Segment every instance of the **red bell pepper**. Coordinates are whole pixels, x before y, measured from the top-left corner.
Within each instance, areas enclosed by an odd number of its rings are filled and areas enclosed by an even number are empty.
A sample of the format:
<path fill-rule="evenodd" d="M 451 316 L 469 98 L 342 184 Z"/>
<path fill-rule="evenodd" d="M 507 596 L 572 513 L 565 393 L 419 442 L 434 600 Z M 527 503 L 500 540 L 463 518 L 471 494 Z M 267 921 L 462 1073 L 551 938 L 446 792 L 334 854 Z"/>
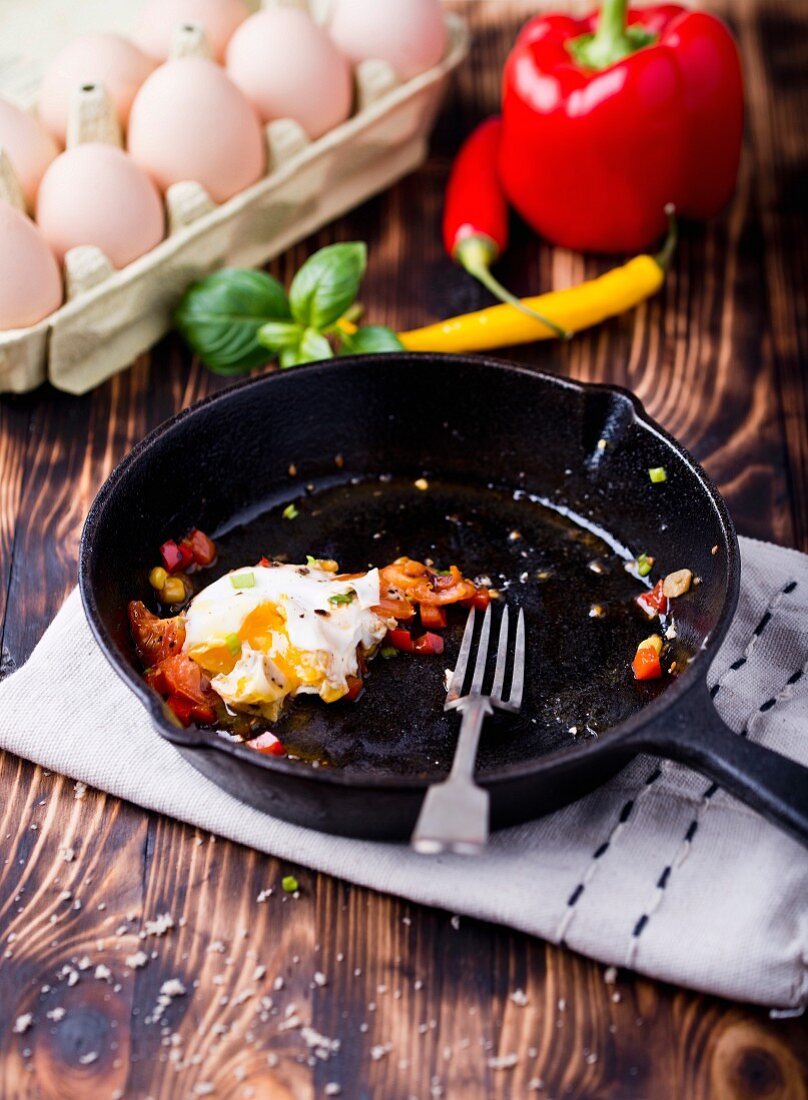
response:
<path fill-rule="evenodd" d="M 743 128 L 743 83 L 737 47 L 727 27 L 717 17 L 670 4 L 628 11 L 628 0 L 603 0 L 602 11 L 582 20 L 559 14 L 535 16 L 523 29 L 505 67 L 500 177 L 508 198 L 531 226 L 552 242 L 576 250 L 623 252 L 643 250 L 665 233 L 665 205 L 672 202 L 681 216 L 705 219 L 715 215 L 731 197 L 737 176 Z"/>

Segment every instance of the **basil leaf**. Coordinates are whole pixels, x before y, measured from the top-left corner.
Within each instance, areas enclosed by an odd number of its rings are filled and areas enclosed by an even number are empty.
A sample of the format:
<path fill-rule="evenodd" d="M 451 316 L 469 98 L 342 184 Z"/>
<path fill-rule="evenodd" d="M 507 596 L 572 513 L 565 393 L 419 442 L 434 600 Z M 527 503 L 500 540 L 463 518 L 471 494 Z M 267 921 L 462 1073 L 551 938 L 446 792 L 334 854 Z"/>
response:
<path fill-rule="evenodd" d="M 291 314 L 288 300 L 281 284 L 265 272 L 243 269 L 222 269 L 191 285 L 175 310 L 174 321 L 181 335 L 206 366 L 217 374 L 232 375 L 245 373 L 267 362 L 270 357 L 257 340 L 258 330 L 269 320 L 291 320 Z"/>
<path fill-rule="evenodd" d="M 355 300 L 365 270 L 367 258 L 365 243 L 353 242 L 328 246 L 313 254 L 298 271 L 292 282 L 289 295 L 292 313 L 295 319 L 306 327 L 322 330 L 335 323 Z"/>
<path fill-rule="evenodd" d="M 319 332 L 312 328 L 306 329 L 300 342 L 299 349 L 300 356 L 299 363 L 311 362 L 333 358 L 333 351 L 327 338 Z"/>
<path fill-rule="evenodd" d="M 262 326 L 257 333 L 258 342 L 264 347 L 275 352 L 287 347 L 297 347 L 300 343 L 304 331 L 301 326 L 293 322 L 283 321 L 270 321 Z"/>
<path fill-rule="evenodd" d="M 299 344 L 291 347 L 286 347 L 281 350 L 278 357 L 278 361 L 281 369 L 285 369 L 299 365 L 301 362 Z"/>
<path fill-rule="evenodd" d="M 358 329 L 354 334 L 341 334 L 342 343 L 339 354 L 342 355 L 390 352 L 405 350 L 402 342 L 392 330 L 384 326 L 366 326 Z"/>

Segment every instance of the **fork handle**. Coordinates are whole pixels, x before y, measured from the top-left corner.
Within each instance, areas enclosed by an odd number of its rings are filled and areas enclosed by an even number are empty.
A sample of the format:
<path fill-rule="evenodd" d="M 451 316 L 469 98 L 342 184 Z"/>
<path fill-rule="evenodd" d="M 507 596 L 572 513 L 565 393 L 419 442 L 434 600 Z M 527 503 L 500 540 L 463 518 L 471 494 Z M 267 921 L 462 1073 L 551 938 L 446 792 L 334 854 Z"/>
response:
<path fill-rule="evenodd" d="M 447 850 L 466 855 L 477 854 L 484 849 L 488 834 L 488 792 L 474 784 L 474 775 L 477 751 L 483 722 L 486 716 L 492 714 L 492 706 L 487 698 L 467 697 L 460 700 L 456 707 L 462 714 L 461 726 L 451 770 L 446 780 L 433 785 L 427 792 L 411 841 L 412 847 L 421 854 L 436 854 Z"/>
<path fill-rule="evenodd" d="M 461 726 L 451 769 L 447 782 L 473 781 L 480 737 L 484 719 L 493 713 L 493 708 L 489 698 L 482 696 L 468 696 L 458 701 L 456 708 L 462 715 Z"/>

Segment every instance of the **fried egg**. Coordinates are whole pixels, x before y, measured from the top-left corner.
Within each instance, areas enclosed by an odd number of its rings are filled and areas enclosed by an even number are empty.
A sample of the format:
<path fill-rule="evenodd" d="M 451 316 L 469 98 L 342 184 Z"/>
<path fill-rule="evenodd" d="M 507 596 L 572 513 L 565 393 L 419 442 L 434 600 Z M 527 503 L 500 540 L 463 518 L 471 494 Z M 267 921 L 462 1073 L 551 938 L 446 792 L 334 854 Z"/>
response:
<path fill-rule="evenodd" d="M 326 702 L 334 702 L 349 692 L 348 678 L 359 675 L 359 654 L 371 656 L 392 623 L 372 610 L 380 601 L 380 581 L 378 569 L 350 578 L 339 579 L 320 567 L 274 564 L 250 567 L 227 574 L 198 593 L 186 609 L 184 651 L 211 676 L 211 686 L 231 709 L 258 712 L 271 721 L 276 719 L 285 700 L 299 694 L 317 694 Z"/>

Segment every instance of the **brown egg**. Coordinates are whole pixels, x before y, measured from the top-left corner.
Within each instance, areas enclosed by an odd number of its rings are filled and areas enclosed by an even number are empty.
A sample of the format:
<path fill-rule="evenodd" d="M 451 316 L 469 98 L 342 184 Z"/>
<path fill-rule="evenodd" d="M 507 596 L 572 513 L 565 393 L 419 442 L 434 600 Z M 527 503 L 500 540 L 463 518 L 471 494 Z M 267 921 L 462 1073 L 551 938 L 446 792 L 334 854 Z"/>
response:
<path fill-rule="evenodd" d="M 84 84 L 102 83 L 115 107 L 121 126 L 125 130 L 134 96 L 155 65 L 155 61 L 146 55 L 131 42 L 119 35 L 107 33 L 94 33 L 78 37 L 69 42 L 56 56 L 46 70 L 40 90 L 39 111 L 43 124 L 57 141 L 64 147 L 66 140 L 67 123 L 72 98 L 76 89 Z"/>
<path fill-rule="evenodd" d="M 0 145 L 6 152 L 21 186 L 29 209 L 33 209 L 39 184 L 45 170 L 58 153 L 56 145 L 34 116 L 5 100 L 0 99 Z"/>
<path fill-rule="evenodd" d="M 143 7 L 135 36 L 138 45 L 150 56 L 161 61 L 169 58 L 178 27 L 188 23 L 200 25 L 204 30 L 214 58 L 222 61 L 227 44 L 236 29 L 251 13 L 243 0 L 150 0 Z"/>
<path fill-rule="evenodd" d="M 37 203 L 37 221 L 45 238 L 60 261 L 69 249 L 82 245 L 94 245 L 101 249 L 115 268 L 122 268 L 156 246 L 164 237 L 165 223 L 162 199 L 153 182 L 126 153 L 114 146 L 97 143 L 79 144 L 61 154 L 49 167 L 40 186 Z"/>
<path fill-rule="evenodd" d="M 0 201 L 0 239 L 2 243 L 0 250 L 0 330 L 16 329 L 33 325 L 57 309 L 62 304 L 63 294 L 61 275 L 55 258 L 40 231 L 28 217 L 7 203 Z"/>
<path fill-rule="evenodd" d="M 216 202 L 222 202 L 261 178 L 265 170 L 266 158 L 264 135 L 257 116 L 243 95 L 220 67 L 210 60 L 186 57 L 163 64 L 147 79 L 135 100 L 130 117 L 128 147 L 134 160 L 164 190 L 179 181 L 195 181 L 201 184 Z"/>

